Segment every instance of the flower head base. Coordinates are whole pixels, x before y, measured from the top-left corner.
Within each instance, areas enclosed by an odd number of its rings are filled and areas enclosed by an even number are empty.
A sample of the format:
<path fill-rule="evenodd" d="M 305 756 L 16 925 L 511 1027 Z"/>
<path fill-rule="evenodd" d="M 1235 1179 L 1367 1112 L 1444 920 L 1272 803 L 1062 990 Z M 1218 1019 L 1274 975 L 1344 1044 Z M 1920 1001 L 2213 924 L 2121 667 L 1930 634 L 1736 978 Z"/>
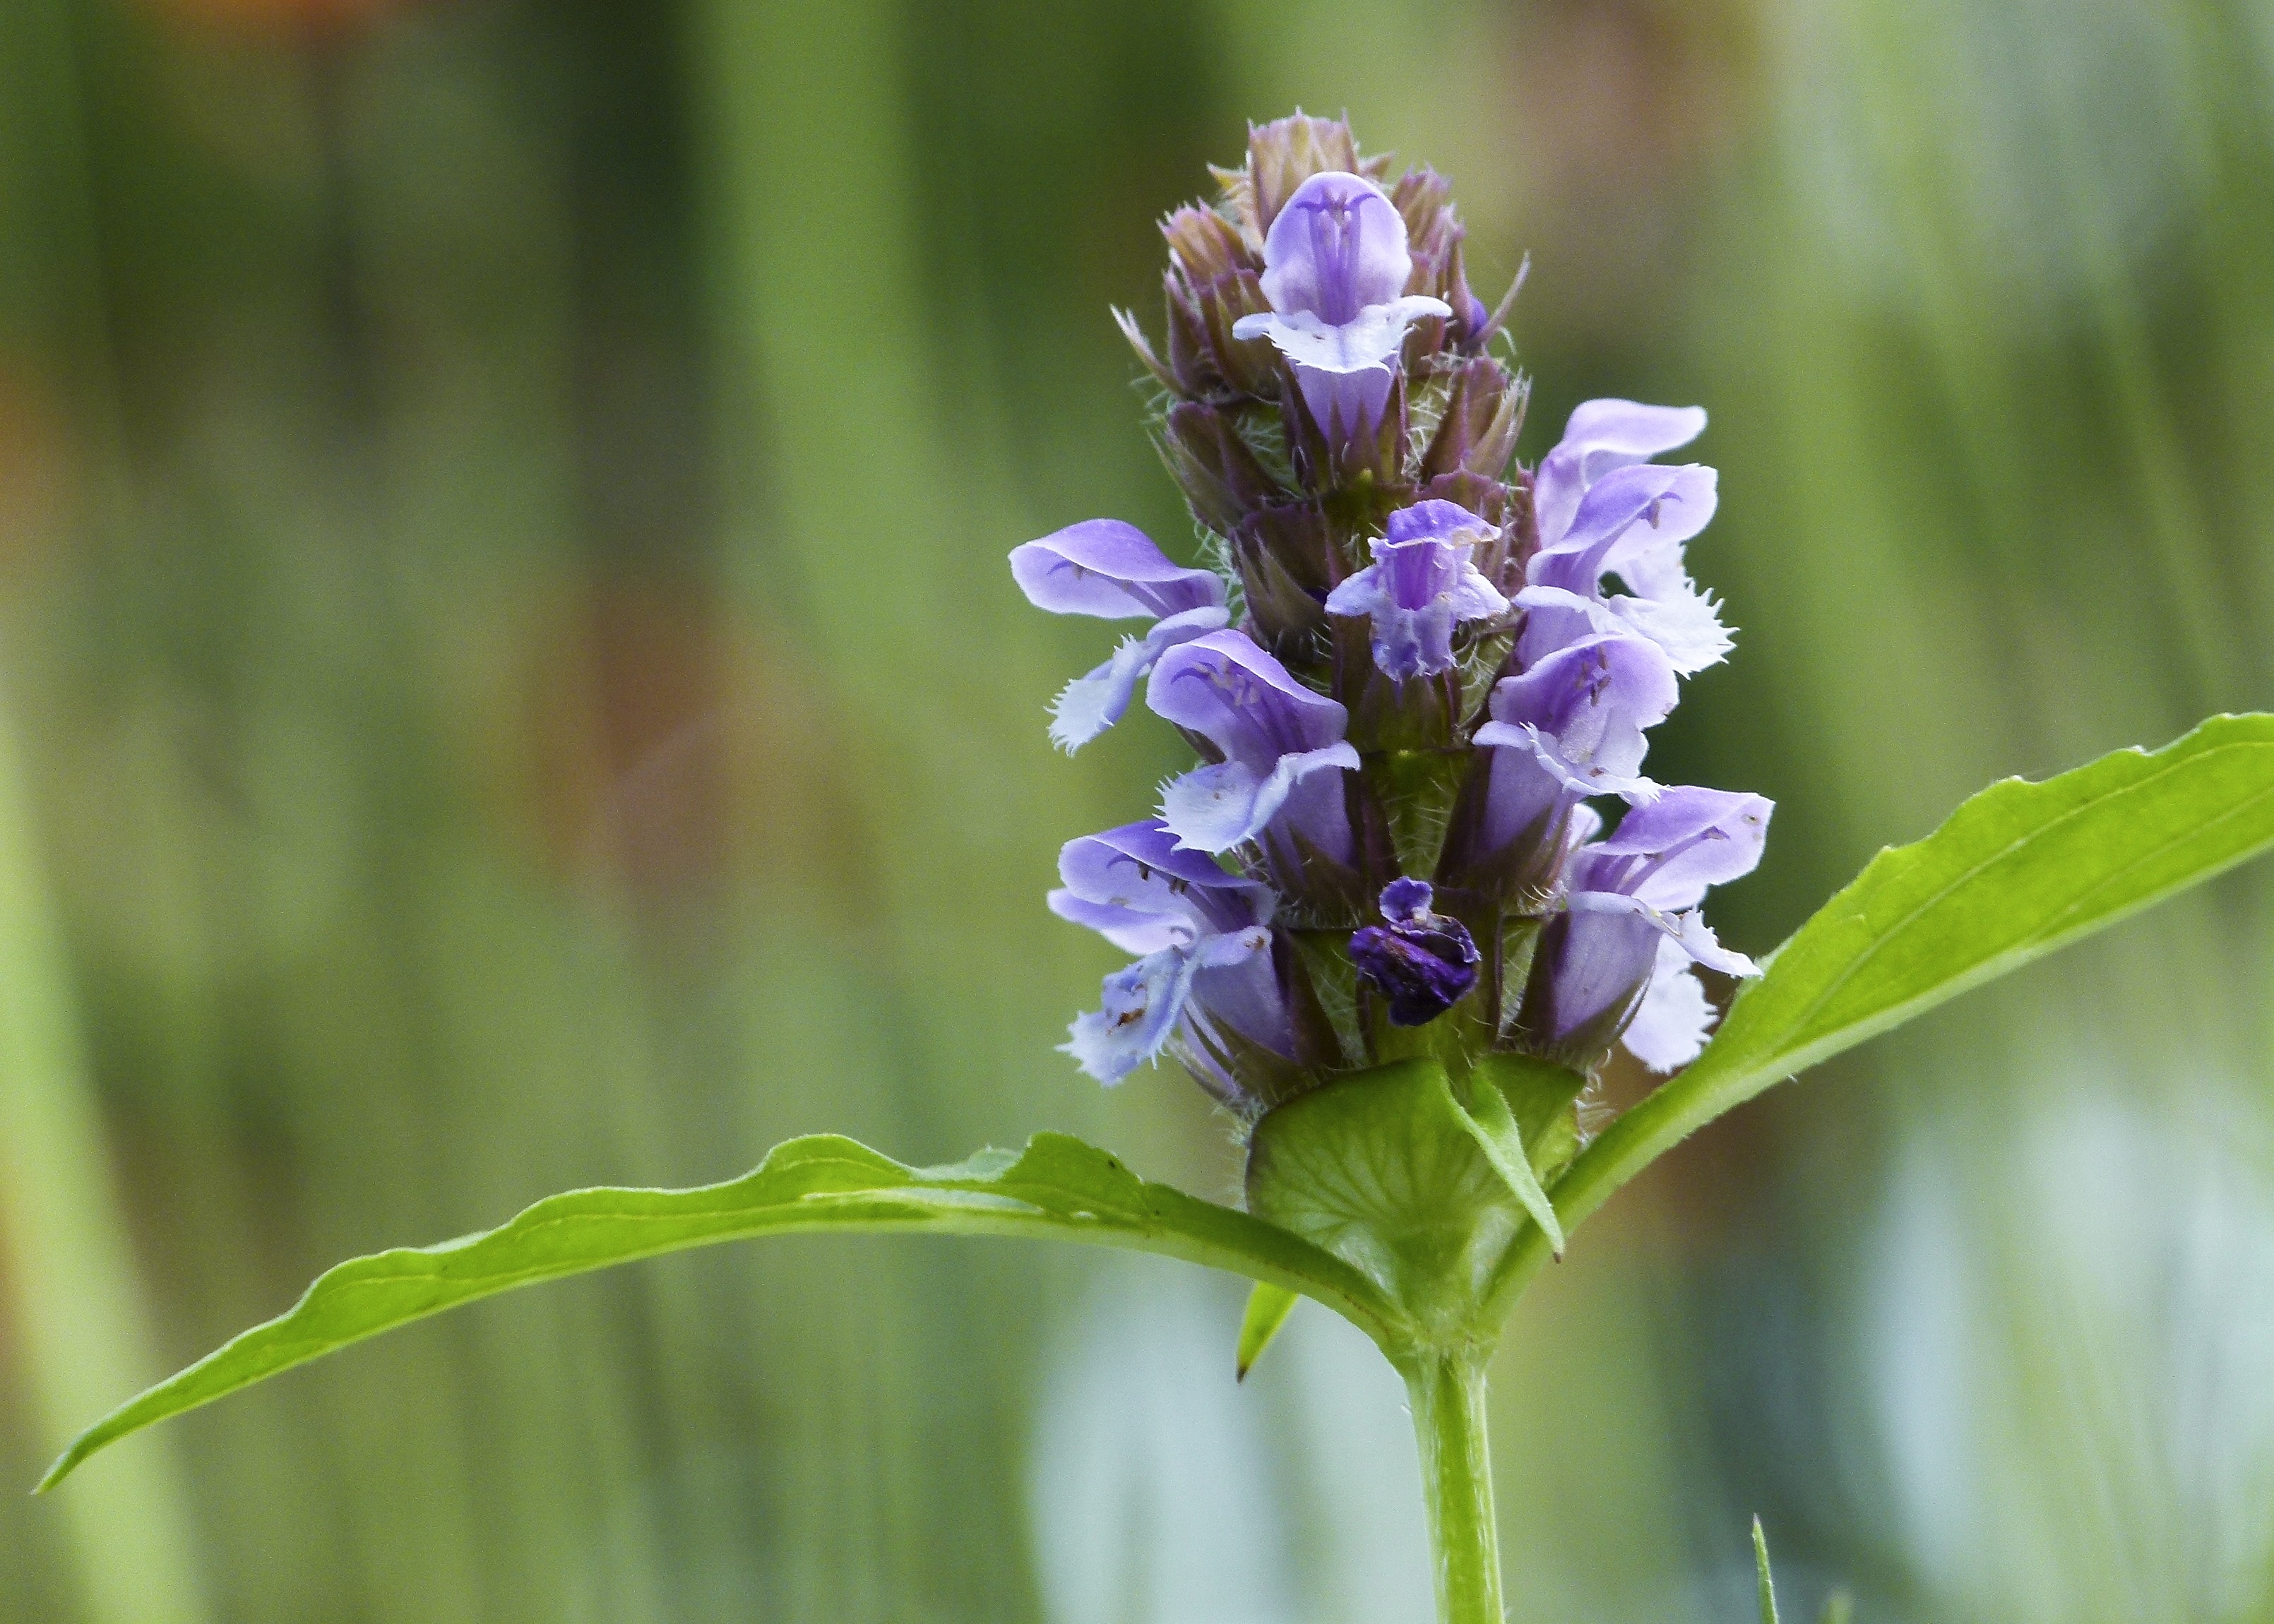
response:
<path fill-rule="evenodd" d="M 1644 773 L 1648 733 L 1675 708 L 1681 680 L 1721 660 L 1731 645 L 1713 600 L 1692 584 L 1685 552 L 1715 512 L 1714 470 L 1654 462 L 1704 432 L 1704 411 L 1609 400 L 1584 403 L 1534 472 L 1511 462 L 1528 387 L 1488 347 L 1501 320 L 1470 292 L 1449 184 L 1427 169 L 1396 176 L 1359 151 L 1345 123 L 1295 117 L 1253 130 L 1245 166 L 1220 175 L 1222 199 L 1168 217 L 1167 346 L 1156 352 L 1132 316 L 1117 318 L 1163 395 L 1156 425 L 1164 458 L 1223 571 L 1179 566 L 1130 526 L 1090 520 L 1016 550 L 1013 575 L 1039 607 L 1151 624 L 1059 696 L 1051 735 L 1072 749 L 1124 714 L 1139 688 L 1201 759 L 1162 786 L 1158 817 L 1069 844 L 1050 906 L 1135 956 L 1073 1026 L 1067 1050 L 1105 1082 L 1166 1053 L 1247 1119 L 1337 1077 L 1424 1049 L 1458 1071 L 1507 1050 L 1588 1072 L 1619 1043 L 1660 1071 L 1694 1057 L 1714 1017 L 1699 970 L 1743 977 L 1752 961 L 1721 946 L 1700 912 L 1706 892 L 1757 863 L 1772 808 L 1761 797 L 1658 784 Z"/>
<path fill-rule="evenodd" d="M 1360 977 L 1387 996 L 1391 1024 L 1409 1027 L 1427 1025 L 1473 989 L 1478 981 L 1480 956 L 1472 934 L 1459 921 L 1433 913 L 1434 889 L 1425 882 L 1403 878 L 1391 882 L 1382 892 L 1381 910 L 1389 926 L 1367 926 L 1352 934 L 1349 952 Z"/>

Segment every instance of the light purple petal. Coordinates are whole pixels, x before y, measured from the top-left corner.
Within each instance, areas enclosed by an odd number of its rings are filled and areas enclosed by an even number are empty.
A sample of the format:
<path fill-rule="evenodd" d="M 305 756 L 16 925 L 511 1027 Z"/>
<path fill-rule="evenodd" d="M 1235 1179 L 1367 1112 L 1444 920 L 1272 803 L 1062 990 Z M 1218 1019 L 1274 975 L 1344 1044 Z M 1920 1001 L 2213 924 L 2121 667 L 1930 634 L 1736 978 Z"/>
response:
<path fill-rule="evenodd" d="M 1699 532 L 1712 517 L 1716 501 L 1716 471 L 1703 465 L 1666 466 L 1645 464 L 1615 470 L 1591 487 L 1564 533 L 1535 554 L 1527 571 L 1528 584 L 1561 587 L 1584 595 L 1593 595 L 1615 547 L 1638 524 L 1648 527 L 1630 545 L 1685 540 Z"/>
<path fill-rule="evenodd" d="M 1387 405 L 1393 373 L 1387 365 L 1356 372 L 1337 372 L 1298 365 L 1296 379 L 1306 409 L 1329 444 L 1337 447 L 1367 442 L 1375 435 Z"/>
<path fill-rule="evenodd" d="M 1386 541 L 1397 543 L 1425 539 L 1478 543 L 1492 535 L 1492 525 L 1457 503 L 1431 498 L 1390 513 L 1386 528 Z"/>
<path fill-rule="evenodd" d="M 1566 907 L 1575 922 L 1581 919 L 1625 918 L 1641 921 L 1678 944 L 1690 959 L 1733 976 L 1750 977 L 1759 974 L 1758 966 L 1749 957 L 1721 947 L 1699 911 L 1694 908 L 1675 912 L 1658 908 L 1638 897 L 1616 891 L 1574 891 L 1566 897 Z"/>
<path fill-rule="evenodd" d="M 1488 750 L 1484 822 L 1479 848 L 1487 854 L 1502 853 L 1517 839 L 1535 830 L 1544 833 L 1553 820 L 1581 793 L 1570 788 L 1562 777 L 1542 764 L 1529 736 L 1517 733 L 1510 744 Z M 1480 737 L 1486 730 L 1479 729 L 1480 747 L 1493 742 Z"/>
<path fill-rule="evenodd" d="M 1067 684 L 1052 703 L 1051 741 L 1071 754 L 1108 729 L 1125 714 L 1136 686 L 1167 648 L 1226 626 L 1230 614 L 1224 607 L 1211 605 L 1184 612 L 1159 621 L 1142 637 L 1126 638 L 1108 661 Z"/>
<path fill-rule="evenodd" d="M 1243 339 L 1267 338 L 1299 367 L 1337 373 L 1393 370 L 1411 325 L 1426 316 L 1448 316 L 1450 309 L 1442 301 L 1426 296 L 1409 296 L 1363 309 L 1344 323 L 1330 324 L 1306 311 L 1249 314 L 1234 323 L 1234 337 Z"/>
<path fill-rule="evenodd" d="M 1291 1018 L 1273 962 L 1269 932 L 1259 929 L 1217 940 L 1224 946 L 1197 966 L 1185 1013 L 1187 1022 L 1208 1034 L 1226 1028 L 1284 1056 L 1292 1058 L 1295 1048 Z"/>
<path fill-rule="evenodd" d="M 1547 972 L 1537 995 L 1527 998 L 1525 1014 L 1551 1049 L 1573 1041 L 1602 1021 L 1623 1015 L 1637 999 L 1653 975 L 1662 933 L 1653 921 L 1630 911 L 1574 911 L 1551 921 L 1540 946 Z"/>
<path fill-rule="evenodd" d="M 1625 635 L 1631 629 L 1601 599 L 1558 587 L 1526 586 L 1515 594 L 1514 604 L 1526 612 L 1517 649 L 1520 664 L 1526 667 L 1535 665 L 1557 650 L 1600 635 Z"/>
<path fill-rule="evenodd" d="M 1751 873 L 1761 856 L 1774 803 L 1756 794 L 1684 786 L 1669 789 L 1650 804 L 1630 808 L 1615 834 L 1574 855 L 1571 883 L 1574 890 L 1614 891 L 1637 897 L 1667 913 L 1696 906 L 1708 888 Z"/>
<path fill-rule="evenodd" d="M 1623 558 L 1615 556 L 1611 567 L 1635 591 L 1635 596 L 1613 596 L 1606 605 L 1610 616 L 1664 649 L 1678 673 L 1690 676 L 1721 660 L 1734 645 L 1731 634 L 1720 619 L 1718 602 L 1695 586 L 1683 568 L 1683 549 L 1677 542 L 1644 548 Z"/>
<path fill-rule="evenodd" d="M 1706 418 L 1703 409 L 1653 407 L 1617 399 L 1601 399 L 1583 403 L 1573 411 L 1562 441 L 1544 457 L 1535 476 L 1534 501 L 1540 537 L 1553 545 L 1567 530 L 1590 485 L 1614 470 L 1637 463 L 1685 445 L 1705 429 Z"/>
<path fill-rule="evenodd" d="M 1171 781 L 1163 788 L 1162 819 L 1183 846 L 1201 851 L 1219 853 L 1262 835 L 1299 783 L 1314 774 L 1335 770 L 1356 770 L 1361 763 L 1353 746 L 1340 741 L 1319 749 L 1280 756 L 1263 772 L 1240 760 L 1204 766 Z"/>
<path fill-rule="evenodd" d="M 1311 176 L 1291 194 L 1273 221 L 1265 240 L 1262 290 L 1276 312 L 1306 311 L 1334 325 L 1350 321 L 1361 309 L 1396 299 L 1404 293 L 1412 267 L 1404 218 L 1380 186 L 1348 172 L 1326 171 Z"/>
<path fill-rule="evenodd" d="M 1204 853 L 1178 847 L 1172 833 L 1159 822 L 1147 820 L 1068 841 L 1060 852 L 1059 871 L 1068 896 L 1096 906 L 1190 921 L 1185 940 L 1269 922 L 1276 906 L 1276 895 L 1265 884 L 1225 872 Z"/>
<path fill-rule="evenodd" d="M 1482 748 L 1532 752 L 1541 766 L 1575 793 L 1649 797 L 1657 788 L 1639 772 L 1647 748 L 1644 731 L 1665 719 L 1679 698 L 1676 678 L 1664 654 L 1653 643 L 1629 636 L 1598 635 L 1557 650 L 1524 673 L 1496 684 L 1489 704 L 1493 720 L 1477 730 L 1474 741 Z"/>
<path fill-rule="evenodd" d="M 1127 906 L 1088 900 L 1066 887 L 1050 890 L 1045 900 L 1056 916 L 1095 930 L 1120 950 L 1143 957 L 1172 947 L 1189 947 L 1197 937 L 1198 927 L 1190 918 L 1178 914 L 1141 913 Z"/>
<path fill-rule="evenodd" d="M 1194 968 L 1190 956 L 1172 947 L 1149 955 L 1104 978 L 1101 1010 L 1079 1015 L 1069 1028 L 1069 1040 L 1060 1049 L 1073 1056 L 1086 1072 L 1108 1086 L 1120 1082 L 1133 1069 L 1156 1057 L 1173 1030 L 1189 996 Z"/>
<path fill-rule="evenodd" d="M 1690 957 L 1676 942 L 1660 937 L 1651 981 L 1621 1041 L 1649 1069 L 1663 1075 L 1696 1059 L 1713 1023 L 1715 1013 L 1698 977 L 1691 972 Z"/>
<path fill-rule="evenodd" d="M 1163 617 L 1225 602 L 1223 582 L 1210 571 L 1178 567 L 1140 530 L 1118 520 L 1097 519 L 1077 523 L 1013 550 L 1010 558 L 1014 578 L 1034 605 L 1051 613 L 1085 614 L 1111 620 L 1144 615 Z"/>
<path fill-rule="evenodd" d="M 1161 658 L 1148 689 L 1148 706 L 1166 719 L 1206 737 L 1227 757 L 1267 775 L 1280 756 L 1321 749 L 1343 739 L 1348 716 L 1343 705 L 1299 683 L 1277 660 L 1241 632 L 1229 629 L 1209 634 L 1171 648 Z"/>
<path fill-rule="evenodd" d="M 1293 365 L 1306 407 L 1329 441 L 1338 446 L 1371 438 L 1380 425 L 1407 330 L 1422 315 L 1449 315 L 1450 307 L 1432 297 L 1412 296 L 1362 309 L 1349 321 L 1331 326 L 1307 311 L 1246 315 L 1234 324 L 1235 338 L 1268 338 Z"/>

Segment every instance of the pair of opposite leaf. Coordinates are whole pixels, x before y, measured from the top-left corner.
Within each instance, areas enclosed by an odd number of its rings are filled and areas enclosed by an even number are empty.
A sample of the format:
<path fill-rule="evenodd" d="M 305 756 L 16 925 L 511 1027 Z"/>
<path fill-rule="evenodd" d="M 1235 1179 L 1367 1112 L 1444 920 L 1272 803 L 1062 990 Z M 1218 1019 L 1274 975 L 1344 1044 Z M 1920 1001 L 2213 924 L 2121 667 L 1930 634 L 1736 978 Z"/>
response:
<path fill-rule="evenodd" d="M 1932 836 L 1883 853 L 1778 951 L 1697 1061 L 1595 1137 L 1546 1192 L 1553 1209 L 1523 1231 L 1478 1314 L 1495 1324 L 1555 1247 L 1547 1218 L 1568 1233 L 1636 1173 L 1699 1126 L 1781 1079 L 1952 997 L 2274 846 L 2274 715 L 2216 717 L 2159 752 L 2120 751 L 2039 784 L 2007 779 L 1971 798 Z M 500 1229 L 431 1247 L 395 1250 L 342 1264 L 319 1278 L 289 1312 L 240 1336 L 97 1422 L 70 1446 L 41 1485 L 50 1488 L 94 1451 L 131 1432 L 384 1330 L 518 1286 L 719 1241 L 813 1229 L 909 1230 L 1061 1238 L 1154 1252 L 1246 1275 L 1271 1289 L 1253 1299 L 1239 1344 L 1243 1370 L 1261 1351 L 1298 1293 L 1327 1304 L 1389 1348 L 1412 1333 L 1401 1304 L 1353 1262 L 1261 1219 L 1140 1178 L 1103 1151 L 1047 1133 L 1018 1154 L 990 1150 L 951 1168 L 912 1169 L 847 1139 L 826 1136 L 787 1142 L 743 1179 L 689 1191 L 588 1190 L 548 1198 Z M 1495 1123 L 1472 1114 L 1478 1141 L 1495 1155 Z"/>

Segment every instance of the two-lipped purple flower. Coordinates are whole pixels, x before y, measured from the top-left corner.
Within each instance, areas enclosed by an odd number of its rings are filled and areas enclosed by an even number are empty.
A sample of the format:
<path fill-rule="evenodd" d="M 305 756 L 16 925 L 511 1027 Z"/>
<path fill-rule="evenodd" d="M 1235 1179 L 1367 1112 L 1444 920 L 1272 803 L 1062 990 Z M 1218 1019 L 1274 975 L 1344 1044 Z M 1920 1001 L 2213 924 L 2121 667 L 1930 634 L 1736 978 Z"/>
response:
<path fill-rule="evenodd" d="M 1269 339 L 1288 360 L 1309 414 L 1331 443 L 1341 445 L 1369 439 L 1380 425 L 1407 332 L 1418 319 L 1453 314 L 1442 299 L 1404 292 L 1413 267 L 1405 222 L 1392 200 L 1375 184 L 1356 174 L 1329 170 L 1311 176 L 1288 198 L 1266 232 L 1261 288 L 1272 311 L 1242 316 L 1232 329 L 1239 340 Z"/>
<path fill-rule="evenodd" d="M 1348 861 L 1352 839 L 1341 775 L 1361 765 L 1356 749 L 1345 740 L 1346 708 L 1297 681 L 1279 661 L 1239 631 L 1226 628 L 1180 644 L 1163 655 L 1148 685 L 1148 707 L 1210 745 L 1220 758 L 1172 780 L 1163 788 L 1162 820 L 1181 846 L 1217 853 L 1260 838 L 1277 861 L 1300 863 L 1309 850 L 1337 862 Z"/>
<path fill-rule="evenodd" d="M 1647 459 L 1685 444 L 1705 429 L 1703 409 L 1652 407 L 1620 400 L 1596 400 L 1575 409 L 1562 440 L 1541 460 L 1532 494 L 1540 544 L 1515 601 L 1528 612 L 1518 657 L 1527 666 L 1554 650 L 1593 635 L 1613 633 L 1639 636 L 1660 648 L 1677 673 L 1692 674 L 1722 659 L 1733 644 L 1713 599 L 1696 587 L 1685 570 L 1684 545 L 1711 521 L 1718 500 L 1715 471 L 1701 464 L 1665 466 Z M 1605 576 L 1615 576 L 1626 590 L 1606 592 Z"/>
<path fill-rule="evenodd" d="M 1050 892 L 1049 905 L 1058 915 L 1095 929 L 1139 959 L 1104 978 L 1101 1009 L 1076 1018 L 1065 1049 L 1097 1080 L 1111 1085 L 1158 1054 L 1184 1022 L 1218 1038 L 1225 1030 L 1277 1052 L 1292 1052 L 1289 1016 L 1272 963 L 1271 920 L 1279 900 L 1269 885 L 1227 874 L 1208 855 L 1180 847 L 1164 825 L 1149 820 L 1075 839 L 1061 849 L 1061 888 Z"/>
<path fill-rule="evenodd" d="M 1552 1050 L 1590 1044 L 1593 1036 L 1625 1025 L 1622 1041 L 1654 1071 L 1670 1071 L 1697 1056 L 1712 1021 L 1711 1009 L 1690 968 L 1697 964 L 1736 977 L 1758 974 L 1751 959 L 1721 947 L 1698 910 L 1707 890 L 1751 872 L 1761 854 L 1773 804 L 1756 794 L 1678 786 L 1628 812 L 1608 838 L 1589 839 L 1600 822 L 1583 808 L 1574 829 L 1581 838 L 1567 860 L 1563 910 L 1546 928 L 1525 1012 L 1536 1040 Z"/>
<path fill-rule="evenodd" d="M 1510 603 L 1470 561 L 1475 546 L 1491 534 L 1491 526 L 1450 500 L 1427 500 L 1389 515 L 1386 536 L 1371 543 L 1373 563 L 1338 583 L 1325 601 L 1329 614 L 1371 618 L 1371 651 L 1377 667 L 1396 680 L 1442 673 L 1454 667 L 1452 638 L 1456 625 L 1506 614 Z"/>
<path fill-rule="evenodd" d="M 1108 729 L 1126 712 L 1137 684 L 1171 646 L 1224 628 L 1229 621 L 1223 581 L 1212 571 L 1176 566 L 1141 530 L 1120 521 L 1094 518 L 1015 548 L 1009 556 L 1014 578 L 1032 603 L 1046 611 L 1112 619 L 1153 615 L 1156 622 L 1143 636 L 1125 639 L 1108 661 L 1067 684 L 1054 703 L 1050 738 L 1069 754 Z"/>

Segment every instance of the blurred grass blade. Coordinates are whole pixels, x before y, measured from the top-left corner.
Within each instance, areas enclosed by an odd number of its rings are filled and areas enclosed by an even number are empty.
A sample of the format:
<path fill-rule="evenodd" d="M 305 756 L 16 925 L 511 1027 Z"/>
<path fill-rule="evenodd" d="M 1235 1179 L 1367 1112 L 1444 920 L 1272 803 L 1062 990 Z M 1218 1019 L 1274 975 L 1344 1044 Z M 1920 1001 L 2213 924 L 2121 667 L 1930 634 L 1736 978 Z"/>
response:
<path fill-rule="evenodd" d="M 1780 1080 L 2274 846 L 2274 715 L 2217 716 L 2156 754 L 2124 749 L 2041 783 L 2007 779 L 1970 798 L 1931 837 L 1881 853 L 1773 954 L 1763 978 L 1744 989 L 1698 1060 L 1605 1130 L 1555 1184 L 1556 1207 L 1567 1228 L 1576 1225 L 1622 1184 L 1690 1132 Z M 1502 1268 L 1495 1294 L 1504 1301 L 1540 1263 L 1538 1240 L 1525 1236 Z"/>
<path fill-rule="evenodd" d="M 1236 1377 L 1242 1381 L 1253 1369 L 1288 1318 L 1300 1295 L 1272 1283 L 1258 1281 L 1248 1297 L 1239 1338 L 1236 1358 Z"/>
<path fill-rule="evenodd" d="M 1844 1589 L 1835 1589 L 1826 1598 L 1819 1618 L 1819 1624 L 1852 1624 L 1854 1604 L 1851 1593 Z"/>
<path fill-rule="evenodd" d="M 1751 1534 L 1757 1569 L 1760 1624 L 1779 1624 L 1778 1612 L 1768 1553 L 1762 1524 L 1757 1514 L 1752 1519 Z"/>
<path fill-rule="evenodd" d="M 33 817 L 11 718 L 0 708 L 0 1321 L 6 1321 L 34 1416 L 55 1443 L 96 1404 L 159 1368 L 144 1315 L 140 1287 L 79 1037 L 58 926 L 34 839 Z M 183 1488 L 170 1452 L 157 1452 L 93 1482 L 64 1519 L 75 1557 L 80 1601 L 92 1624 L 195 1624 L 207 1617 Z"/>
<path fill-rule="evenodd" d="M 40 1485 L 50 1489 L 91 1454 L 123 1436 L 380 1332 L 519 1286 L 729 1239 L 811 1230 L 909 1231 L 1058 1238 L 1155 1252 L 1227 1270 L 1320 1299 L 1377 1336 L 1393 1312 L 1377 1288 L 1342 1259 L 1260 1219 L 1138 1177 L 1109 1154 L 1065 1135 L 1037 1134 L 1021 1153 L 985 1150 L 961 1164 L 912 1169 L 844 1137 L 815 1135 L 779 1145 L 755 1172 L 729 1183 L 683 1191 L 599 1189 L 567 1192 L 538 1202 L 500 1229 L 424 1248 L 394 1250 L 341 1264 L 319 1277 L 289 1313 L 254 1328 L 123 1406 L 79 1436 Z"/>

